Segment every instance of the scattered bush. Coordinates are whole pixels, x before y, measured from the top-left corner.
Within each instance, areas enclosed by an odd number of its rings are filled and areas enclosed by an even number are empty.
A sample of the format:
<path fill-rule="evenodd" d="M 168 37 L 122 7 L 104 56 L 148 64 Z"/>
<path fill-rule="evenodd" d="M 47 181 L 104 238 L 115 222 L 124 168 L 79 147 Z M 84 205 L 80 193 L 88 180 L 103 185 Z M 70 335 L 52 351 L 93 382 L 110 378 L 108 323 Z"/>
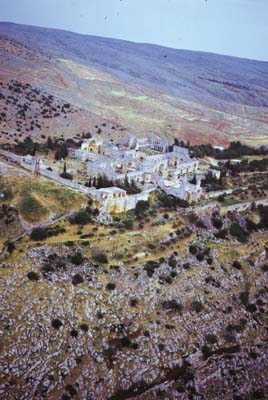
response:
<path fill-rule="evenodd" d="M 81 323 L 80 328 L 83 332 L 88 332 L 89 328 L 87 324 L 82 324 Z"/>
<path fill-rule="evenodd" d="M 225 239 L 228 233 L 227 229 L 223 229 L 219 230 L 216 234 L 215 232 L 215 237 L 219 239 Z"/>
<path fill-rule="evenodd" d="M 154 273 L 155 269 L 159 268 L 161 264 L 159 262 L 152 260 L 148 261 L 147 261 L 144 267 L 144 269 L 147 273 L 148 278 L 149 277 L 152 277 Z"/>
<path fill-rule="evenodd" d="M 172 310 L 181 312 L 183 309 L 183 305 L 176 300 L 174 299 L 170 300 L 166 300 L 162 302 L 162 305 L 163 309 L 168 310 Z"/>
<path fill-rule="evenodd" d="M 104 264 L 107 264 L 108 262 L 108 257 L 105 251 L 104 251 L 100 249 L 94 249 L 92 252 L 92 256 L 94 260 Z"/>
<path fill-rule="evenodd" d="M 67 172 L 62 172 L 60 175 L 60 177 L 64 178 L 62 179 L 73 180 L 73 175 Z"/>
<path fill-rule="evenodd" d="M 74 286 L 80 284 L 84 282 L 84 281 L 83 277 L 79 274 L 75 274 L 72 278 L 72 283 Z"/>
<path fill-rule="evenodd" d="M 200 301 L 196 300 L 194 301 L 193 301 L 191 305 L 194 311 L 198 313 L 200 313 L 204 308 L 204 306 Z"/>
<path fill-rule="evenodd" d="M 83 263 L 84 259 L 84 258 L 81 252 L 77 252 L 73 255 L 72 255 L 71 259 L 71 263 L 75 265 L 81 265 Z"/>
<path fill-rule="evenodd" d="M 145 215 L 144 214 L 149 208 L 149 203 L 150 202 L 141 200 L 137 202 L 135 210 L 135 214 L 137 217 L 141 217 Z"/>
<path fill-rule="evenodd" d="M 209 357 L 212 353 L 212 351 L 211 347 L 207 345 L 203 345 L 201 348 L 202 353 L 205 359 Z"/>
<path fill-rule="evenodd" d="M 177 262 L 175 258 L 176 257 L 171 256 L 168 261 L 168 265 L 172 268 L 175 268 L 177 266 Z"/>
<path fill-rule="evenodd" d="M 115 290 L 116 286 L 116 284 L 111 282 L 110 282 L 106 285 L 106 289 L 111 291 Z"/>
<path fill-rule="evenodd" d="M 197 246 L 193 245 L 190 245 L 189 250 L 190 253 L 194 255 L 196 255 L 198 250 Z"/>
<path fill-rule="evenodd" d="M 249 292 L 247 291 L 243 291 L 245 292 L 241 292 L 239 295 L 239 298 L 243 305 L 244 303 L 245 307 L 248 303 L 249 299 Z"/>
<path fill-rule="evenodd" d="M 236 261 L 233 262 L 233 267 L 236 269 L 241 270 L 242 268 L 242 266 L 240 262 L 236 260 Z"/>
<path fill-rule="evenodd" d="M 251 313 L 253 313 L 257 311 L 257 307 L 256 306 L 254 303 L 250 303 L 246 305 L 246 310 Z"/>
<path fill-rule="evenodd" d="M 127 337 L 123 337 L 121 340 L 121 346 L 124 347 L 130 347 L 131 345 L 131 340 L 126 336 Z"/>
<path fill-rule="evenodd" d="M 30 235 L 30 239 L 36 241 L 40 241 L 44 240 L 47 236 L 47 233 L 45 229 L 41 227 L 37 227 L 32 230 Z"/>
<path fill-rule="evenodd" d="M 236 239 L 242 243 L 243 243 L 247 242 L 248 238 L 249 235 L 247 231 L 246 231 L 237 223 L 232 223 L 230 227 L 230 234 L 236 238 Z"/>
<path fill-rule="evenodd" d="M 138 300 L 136 299 L 131 299 L 129 303 L 131 307 L 136 307 L 138 304 Z"/>
<path fill-rule="evenodd" d="M 72 329 L 70 333 L 71 336 L 74 337 L 78 337 L 78 331 L 76 329 Z"/>
<path fill-rule="evenodd" d="M 58 329 L 63 326 L 63 324 L 61 320 L 59 319 L 53 319 L 51 323 L 51 324 L 53 328 Z"/>
<path fill-rule="evenodd" d="M 217 336 L 214 334 L 207 334 L 206 337 L 206 341 L 211 344 L 216 344 L 218 341 Z"/>
<path fill-rule="evenodd" d="M 28 279 L 34 281 L 39 281 L 40 277 L 39 276 L 36 272 L 32 271 L 29 271 L 27 275 Z"/>
<path fill-rule="evenodd" d="M 217 217 L 213 217 L 212 220 L 213 226 L 217 229 L 221 229 L 223 224 L 221 220 Z"/>
<path fill-rule="evenodd" d="M 76 396 L 78 392 L 77 391 L 77 390 L 73 385 L 69 384 L 66 386 L 66 391 L 68 391 L 71 396 L 72 397 Z"/>
<path fill-rule="evenodd" d="M 72 216 L 71 216 L 69 220 L 71 224 L 81 225 L 85 225 L 91 222 L 91 217 L 88 213 L 88 212 L 84 210 L 80 210 Z"/>
<path fill-rule="evenodd" d="M 261 267 L 263 272 L 268 272 L 268 264 L 266 264 Z"/>
<path fill-rule="evenodd" d="M 13 242 L 9 242 L 7 245 L 7 250 L 11 255 L 15 249 L 16 248 L 14 243 Z"/>
<path fill-rule="evenodd" d="M 123 223 L 124 223 L 124 227 L 127 229 L 132 229 L 133 227 L 134 221 L 130 219 L 126 220 L 124 220 Z"/>

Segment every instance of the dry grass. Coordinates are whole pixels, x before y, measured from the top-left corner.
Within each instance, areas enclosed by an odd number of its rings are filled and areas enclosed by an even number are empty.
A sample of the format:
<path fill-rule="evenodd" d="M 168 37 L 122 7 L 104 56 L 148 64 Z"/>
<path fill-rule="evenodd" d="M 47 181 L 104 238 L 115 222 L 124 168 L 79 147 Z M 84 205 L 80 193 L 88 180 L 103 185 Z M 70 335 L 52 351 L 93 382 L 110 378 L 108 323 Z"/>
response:
<path fill-rule="evenodd" d="M 10 176 L 6 177 L 2 177 L 0 181 L 0 192 L 8 192 L 8 196 L 7 201 L 15 206 L 18 210 L 20 214 L 27 222 L 36 223 L 46 220 L 50 215 L 59 215 L 75 209 L 79 209 L 82 205 L 86 203 L 86 196 L 78 193 L 70 189 L 54 183 L 44 178 L 36 179 L 26 176 Z"/>

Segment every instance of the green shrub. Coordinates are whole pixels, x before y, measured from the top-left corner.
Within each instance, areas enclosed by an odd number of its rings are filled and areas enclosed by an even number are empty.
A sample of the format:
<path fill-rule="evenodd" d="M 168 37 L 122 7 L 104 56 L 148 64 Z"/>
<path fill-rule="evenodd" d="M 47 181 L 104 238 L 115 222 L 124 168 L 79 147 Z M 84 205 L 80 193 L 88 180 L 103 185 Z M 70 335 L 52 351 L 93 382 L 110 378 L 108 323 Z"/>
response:
<path fill-rule="evenodd" d="M 135 215 L 138 217 L 140 217 L 144 216 L 145 212 L 149 209 L 149 203 L 150 202 L 141 200 L 137 202 L 135 210 Z"/>
<path fill-rule="evenodd" d="M 216 335 L 214 334 L 207 334 L 206 337 L 206 341 L 211 344 L 216 344 L 218 341 L 218 339 Z"/>
<path fill-rule="evenodd" d="M 101 250 L 97 250 L 99 251 L 94 251 L 92 255 L 94 260 L 99 262 L 103 264 L 107 264 L 108 262 L 108 258 L 107 254 L 103 251 Z"/>
<path fill-rule="evenodd" d="M 168 265 L 172 268 L 175 268 L 177 266 L 177 262 L 175 258 L 172 256 L 171 256 L 168 261 Z"/>
<path fill-rule="evenodd" d="M 15 248 L 16 248 L 14 243 L 13 242 L 9 242 L 7 245 L 7 251 L 11 254 L 14 252 Z"/>
<path fill-rule="evenodd" d="M 61 320 L 59 319 L 53 319 L 51 323 L 51 324 L 53 328 L 58 329 L 63 326 L 63 324 Z"/>
<path fill-rule="evenodd" d="M 43 275 L 47 275 L 47 274 L 55 272 L 55 268 L 49 263 L 47 264 L 42 267 L 42 271 Z"/>
<path fill-rule="evenodd" d="M 81 252 L 77 252 L 73 255 L 72 255 L 71 259 L 71 263 L 75 265 L 81 265 L 83 263 L 84 259 L 84 258 Z"/>
<path fill-rule="evenodd" d="M 204 308 L 204 306 L 200 301 L 196 300 L 194 301 L 193 301 L 191 305 L 192 305 L 193 310 L 198 313 L 200 313 Z"/>
<path fill-rule="evenodd" d="M 71 336 L 74 337 L 78 337 L 78 331 L 76 329 L 72 329 L 70 333 Z"/>
<path fill-rule="evenodd" d="M 72 283 L 74 286 L 80 284 L 84 282 L 84 281 L 83 277 L 79 274 L 75 274 L 72 278 Z"/>
<path fill-rule="evenodd" d="M 215 232 L 215 237 L 221 239 L 225 239 L 228 233 L 227 229 L 223 229 L 219 230 L 216 234 Z"/>
<path fill-rule="evenodd" d="M 80 325 L 80 329 L 84 332 L 88 332 L 89 328 L 87 324 L 84 323 Z"/>
<path fill-rule="evenodd" d="M 212 221 L 213 225 L 216 229 L 221 229 L 223 224 L 221 220 L 219 219 L 221 218 L 216 217 L 212 217 Z"/>
<path fill-rule="evenodd" d="M 236 260 L 236 261 L 233 262 L 233 267 L 236 269 L 241 270 L 242 268 L 242 266 L 240 262 Z"/>
<path fill-rule="evenodd" d="M 261 267 L 263 272 L 268 272 L 268 264 L 266 264 Z"/>
<path fill-rule="evenodd" d="M 38 281 L 40 279 L 39 275 L 35 272 L 33 271 L 29 271 L 27 275 L 28 279 L 34 281 Z"/>
<path fill-rule="evenodd" d="M 166 310 L 172 310 L 181 312 L 183 309 L 183 305 L 180 303 L 175 299 L 170 299 L 172 300 L 166 300 L 162 302 L 162 308 Z"/>
<path fill-rule="evenodd" d="M 106 289 L 108 290 L 112 290 L 111 291 L 115 290 L 116 286 L 116 284 L 112 282 L 110 282 L 106 285 Z"/>
<path fill-rule="evenodd" d="M 149 277 L 152 277 L 154 273 L 155 269 L 159 268 L 161 264 L 161 263 L 158 262 L 153 260 L 148 260 L 150 261 L 147 261 L 144 267 L 144 269 L 147 273 L 148 278 Z"/>
<path fill-rule="evenodd" d="M 60 174 L 60 177 L 64 178 L 62 179 L 73 180 L 73 178 L 72 174 L 71 174 L 67 172 L 64 172 Z"/>
<path fill-rule="evenodd" d="M 87 211 L 83 210 L 80 210 L 72 216 L 71 216 L 69 220 L 71 224 L 81 225 L 85 225 L 91 222 L 91 218 Z"/>
<path fill-rule="evenodd" d="M 249 299 L 249 292 L 247 291 L 243 291 L 245 292 L 240 292 L 239 297 L 239 298 L 243 305 L 244 303 L 245 307 L 248 303 Z"/>
<path fill-rule="evenodd" d="M 30 239 L 36 241 L 40 241 L 44 240 L 47 236 L 47 233 L 45 229 L 41 227 L 37 227 L 32 230 L 30 235 Z"/>
<path fill-rule="evenodd" d="M 77 390 L 73 385 L 69 384 L 67 385 L 66 386 L 66 391 L 68 391 L 71 397 L 77 396 L 77 392 L 78 394 Z"/>
<path fill-rule="evenodd" d="M 74 245 L 74 241 L 67 241 L 63 244 L 69 247 L 73 247 Z"/>
<path fill-rule="evenodd" d="M 197 246 L 193 245 L 190 245 L 189 250 L 190 253 L 194 255 L 196 255 L 198 250 Z"/>
<path fill-rule="evenodd" d="M 129 303 L 131 307 L 136 307 L 138 304 L 138 300 L 134 298 L 135 299 L 131 299 Z"/>
<path fill-rule="evenodd" d="M 242 243 L 243 243 L 247 242 L 248 238 L 249 235 L 247 231 L 246 231 L 237 223 L 232 223 L 230 227 L 230 234 L 236 238 L 236 239 Z"/>
<path fill-rule="evenodd" d="M 212 351 L 211 347 L 207 345 L 203 345 L 201 348 L 201 350 L 203 354 L 204 358 L 208 358 L 212 353 Z"/>
<path fill-rule="evenodd" d="M 124 221 L 124 225 L 126 229 L 132 229 L 133 227 L 134 221 L 130 219 Z"/>

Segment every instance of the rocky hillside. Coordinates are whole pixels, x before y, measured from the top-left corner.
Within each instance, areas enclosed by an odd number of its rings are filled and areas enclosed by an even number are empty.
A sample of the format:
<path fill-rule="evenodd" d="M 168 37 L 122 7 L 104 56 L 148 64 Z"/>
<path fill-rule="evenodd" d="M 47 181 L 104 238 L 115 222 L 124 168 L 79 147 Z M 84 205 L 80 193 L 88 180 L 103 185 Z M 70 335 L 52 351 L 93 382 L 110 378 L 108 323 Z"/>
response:
<path fill-rule="evenodd" d="M 85 130 L 94 130 L 95 126 L 103 123 L 107 124 L 102 131 L 102 135 L 121 134 L 122 127 L 139 135 L 152 131 L 169 138 L 180 137 L 196 143 L 209 142 L 216 144 L 225 144 L 235 138 L 251 144 L 264 144 L 268 142 L 268 63 L 212 54 L 171 49 L 153 45 L 132 43 L 123 41 L 76 34 L 69 32 L 5 23 L 0 23 L 0 58 L 1 62 L 0 77 L 5 86 L 12 79 L 31 86 L 70 104 L 77 110 L 66 117 L 53 118 L 52 126 L 34 129 L 33 133 L 40 135 L 45 130 L 57 130 L 66 135 L 80 134 Z M 4 127 L 1 121 L 2 133 L 14 131 L 14 127 L 7 123 Z"/>

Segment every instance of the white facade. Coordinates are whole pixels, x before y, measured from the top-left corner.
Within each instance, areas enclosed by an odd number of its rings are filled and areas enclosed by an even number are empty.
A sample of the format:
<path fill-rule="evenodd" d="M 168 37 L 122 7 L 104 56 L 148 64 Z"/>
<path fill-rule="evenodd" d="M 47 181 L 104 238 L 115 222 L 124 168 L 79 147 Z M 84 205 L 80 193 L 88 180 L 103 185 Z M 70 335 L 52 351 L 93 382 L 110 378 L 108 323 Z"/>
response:
<path fill-rule="evenodd" d="M 85 141 L 77 152 L 79 158 L 87 161 L 87 173 L 90 178 L 95 178 L 105 175 L 109 180 L 113 182 L 114 187 L 96 190 L 96 199 L 109 209 L 116 209 L 115 203 L 121 211 L 123 209 L 127 210 L 135 207 L 137 197 L 142 196 L 146 187 L 150 184 L 155 188 L 160 187 L 168 193 L 174 196 L 189 200 L 198 198 L 202 190 L 199 185 L 192 185 L 186 181 L 198 173 L 198 160 L 190 158 L 188 149 L 177 146 L 173 146 L 172 151 L 169 151 L 169 144 L 164 140 L 157 138 L 151 134 L 144 138 L 138 138 L 131 136 L 125 136 L 119 139 L 115 144 L 107 142 L 102 142 L 94 138 Z M 129 183 L 133 181 L 143 190 L 141 194 L 133 196 L 127 195 L 125 191 L 116 187 L 117 182 L 124 182 L 127 177 Z"/>

